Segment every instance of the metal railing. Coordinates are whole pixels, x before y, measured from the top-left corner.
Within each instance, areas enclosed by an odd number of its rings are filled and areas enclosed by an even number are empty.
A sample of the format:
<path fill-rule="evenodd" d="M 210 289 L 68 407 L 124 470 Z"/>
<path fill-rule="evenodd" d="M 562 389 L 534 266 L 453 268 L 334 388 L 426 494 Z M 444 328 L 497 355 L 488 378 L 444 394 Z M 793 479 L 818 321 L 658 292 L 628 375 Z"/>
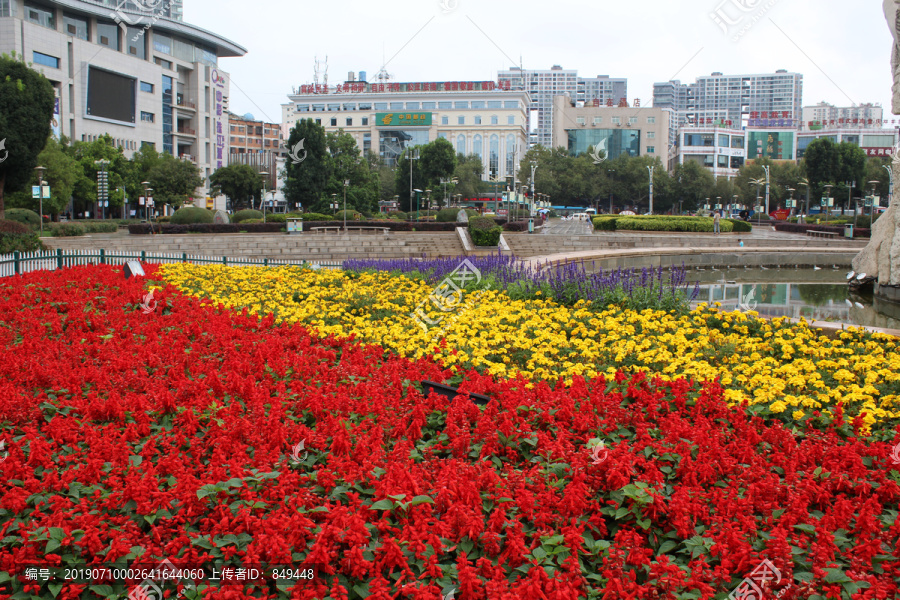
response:
<path fill-rule="evenodd" d="M 163 264 L 168 263 L 218 264 L 229 266 L 307 266 L 314 268 L 341 269 L 341 263 L 320 261 L 268 259 L 257 259 L 240 257 L 236 258 L 203 256 L 184 253 L 154 253 L 145 251 L 133 252 L 97 250 L 67 250 L 58 249 L 53 251 L 29 252 L 17 252 L 7 255 L 0 255 L 0 277 L 7 277 L 42 270 L 56 270 L 74 266 L 99 264 L 122 265 L 129 261 L 137 260 L 143 263 Z"/>

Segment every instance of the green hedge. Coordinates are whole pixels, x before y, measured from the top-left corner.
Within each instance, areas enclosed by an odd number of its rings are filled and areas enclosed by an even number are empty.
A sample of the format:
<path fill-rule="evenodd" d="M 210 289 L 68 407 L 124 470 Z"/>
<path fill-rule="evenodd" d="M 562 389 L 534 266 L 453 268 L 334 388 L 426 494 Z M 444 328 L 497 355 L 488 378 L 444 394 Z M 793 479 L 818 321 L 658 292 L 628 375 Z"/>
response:
<path fill-rule="evenodd" d="M 118 225 L 114 222 L 109 222 L 100 221 L 96 222 L 85 222 L 78 224 L 83 227 L 86 233 L 116 233 L 118 230 Z"/>
<path fill-rule="evenodd" d="M 739 233 L 747 233 L 752 232 L 752 225 L 749 223 L 742 220 L 736 219 L 724 219 L 729 222 L 733 225 L 732 231 Z"/>
<path fill-rule="evenodd" d="M 34 252 L 47 249 L 41 241 L 38 234 L 32 232 L 22 233 L 4 232 L 0 231 L 0 255 L 11 254 L 15 252 Z"/>
<path fill-rule="evenodd" d="M 332 219 L 341 221 L 345 218 L 344 216 L 346 212 L 346 221 L 357 220 L 362 220 L 362 214 L 356 210 L 348 209 L 345 211 L 343 210 L 337 211 Z"/>
<path fill-rule="evenodd" d="M 286 223 L 287 215 L 283 213 L 267 213 L 264 218 L 265 222 L 278 223 Z"/>
<path fill-rule="evenodd" d="M 639 231 L 685 232 L 714 232 L 714 223 L 712 218 L 704 217 L 676 216 L 608 216 L 597 216 L 592 220 L 595 229 L 606 231 L 626 230 Z M 749 224 L 740 222 L 739 229 L 735 230 L 735 221 L 723 218 L 720 222 L 720 230 L 724 233 L 735 231 L 750 232 Z"/>
<path fill-rule="evenodd" d="M 65 223 L 58 223 L 51 227 L 51 235 L 54 237 L 72 237 L 83 236 L 86 231 L 85 227 L 80 224 L 67 222 Z"/>
<path fill-rule="evenodd" d="M 5 217 L 7 220 L 16 221 L 30 227 L 40 227 L 40 216 L 35 212 L 28 209 L 16 208 L 9 208 L 5 210 Z"/>
<path fill-rule="evenodd" d="M 264 214 L 260 211 L 252 209 L 244 209 L 246 210 L 241 210 L 234 213 L 231 218 L 231 222 L 235 223 L 239 223 L 247 220 L 254 219 L 262 219 Z"/>
<path fill-rule="evenodd" d="M 170 221 L 173 224 L 214 223 L 214 212 L 204 208 L 196 207 L 184 207 L 179 209 L 171 216 Z"/>
<path fill-rule="evenodd" d="M 475 245 L 483 247 L 494 247 L 498 246 L 500 237 L 502 233 L 502 228 L 498 225 L 494 219 L 486 217 L 475 217 L 470 219 L 468 225 L 469 231 Z"/>

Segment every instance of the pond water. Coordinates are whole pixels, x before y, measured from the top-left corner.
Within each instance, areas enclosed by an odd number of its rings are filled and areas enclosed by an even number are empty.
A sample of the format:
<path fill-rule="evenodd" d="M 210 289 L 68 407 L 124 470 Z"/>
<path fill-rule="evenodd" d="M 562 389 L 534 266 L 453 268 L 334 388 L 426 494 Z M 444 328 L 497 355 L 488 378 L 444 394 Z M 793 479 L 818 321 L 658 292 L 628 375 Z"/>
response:
<path fill-rule="evenodd" d="M 700 283 L 700 293 L 694 304 L 719 302 L 727 310 L 754 310 L 764 317 L 786 317 L 837 322 L 872 327 L 900 329 L 900 307 L 875 299 L 872 295 L 852 292 L 846 282 L 847 269 L 835 269 L 827 267 L 820 270 L 804 269 L 721 269 L 689 272 L 688 280 Z"/>

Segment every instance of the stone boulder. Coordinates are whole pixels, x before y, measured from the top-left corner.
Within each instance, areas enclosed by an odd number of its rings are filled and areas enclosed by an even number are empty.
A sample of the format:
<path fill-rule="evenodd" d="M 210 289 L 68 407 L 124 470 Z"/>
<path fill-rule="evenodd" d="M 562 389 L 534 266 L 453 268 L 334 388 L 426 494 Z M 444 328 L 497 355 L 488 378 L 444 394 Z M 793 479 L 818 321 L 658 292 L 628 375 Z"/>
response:
<path fill-rule="evenodd" d="M 852 261 L 853 270 L 858 273 L 864 273 L 877 278 L 880 285 L 900 285 L 900 233 L 900 204 L 894 198 L 889 209 L 873 224 L 870 242 Z"/>
<path fill-rule="evenodd" d="M 892 110 L 893 114 L 900 114 L 900 0 L 883 0 L 883 11 L 889 28 L 893 38 L 893 47 L 891 60 L 893 79 Z"/>

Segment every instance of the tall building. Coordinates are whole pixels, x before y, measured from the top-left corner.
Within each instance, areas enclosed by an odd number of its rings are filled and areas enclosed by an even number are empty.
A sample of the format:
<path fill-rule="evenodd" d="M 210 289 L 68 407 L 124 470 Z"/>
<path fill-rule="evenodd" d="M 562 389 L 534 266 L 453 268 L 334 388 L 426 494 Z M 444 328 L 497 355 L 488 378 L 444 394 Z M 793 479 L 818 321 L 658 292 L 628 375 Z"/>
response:
<path fill-rule="evenodd" d="M 850 107 L 839 107 L 823 102 L 821 102 L 814 106 L 803 107 L 801 129 L 810 130 L 825 128 L 845 128 L 862 129 L 875 128 L 879 129 L 887 122 L 883 120 L 883 109 L 880 104 L 861 104 Z"/>
<path fill-rule="evenodd" d="M 135 15 L 140 15 L 151 19 L 157 15 L 179 21 L 183 21 L 183 0 L 84 0 L 88 2 L 109 8 L 111 18 L 115 19 L 117 15 L 122 20 L 126 22 Z"/>
<path fill-rule="evenodd" d="M 277 159 L 285 154 L 282 142 L 282 129 L 279 123 L 268 123 L 257 120 L 250 114 L 240 116 L 229 112 L 228 116 L 229 144 L 230 152 L 228 164 L 246 164 L 256 167 L 259 172 L 268 172 L 267 183 L 267 189 L 275 190 L 277 182 Z"/>
<path fill-rule="evenodd" d="M 567 94 L 578 103 L 591 104 L 596 100 L 602 105 L 612 104 L 617 106 L 623 101 L 627 101 L 627 80 L 623 78 L 611 78 L 607 76 L 599 76 L 592 78 L 579 78 L 576 70 L 566 70 L 556 64 L 549 70 L 524 70 L 518 66 L 498 73 L 498 81 L 505 89 L 527 91 L 531 98 L 530 112 L 536 113 L 536 122 L 529 122 L 531 133 L 530 143 L 550 147 L 553 139 L 553 105 L 555 96 Z"/>
<path fill-rule="evenodd" d="M 111 3 L 80 0 L 0 0 L 0 53 L 17 52 L 50 80 L 57 97 L 53 126 L 54 135 L 65 135 L 72 141 L 93 141 L 107 133 L 129 158 L 145 144 L 196 163 L 208 189 L 208 177 L 217 168 L 228 163 L 228 117 L 229 75 L 218 67 L 218 58 L 243 56 L 247 50 L 228 39 L 168 16 L 156 14 L 152 17 L 114 7 L 126 20 L 112 14 Z"/>
<path fill-rule="evenodd" d="M 680 126 L 701 126 L 717 124 L 735 127 L 797 127 L 802 117 L 802 74 L 779 70 L 774 73 L 762 74 L 727 75 L 718 72 L 699 78 L 693 84 L 682 84 L 679 80 L 654 84 L 654 107 L 670 108 L 676 111 Z"/>
<path fill-rule="evenodd" d="M 587 152 L 590 147 L 604 151 L 608 160 L 613 160 L 622 155 L 633 157 L 640 156 L 658 157 L 669 169 L 669 123 L 674 114 L 671 110 L 655 108 L 592 106 L 579 103 L 566 96 L 555 96 L 554 101 L 554 116 L 553 147 L 565 147 L 573 156 Z"/>
<path fill-rule="evenodd" d="M 312 119 L 328 132 L 345 131 L 353 136 L 362 152 L 374 151 L 389 165 L 394 165 L 406 148 L 422 145 L 441 137 L 450 141 L 458 153 L 481 156 L 484 166 L 484 179 L 510 176 L 527 149 L 527 116 L 529 98 L 526 92 L 506 90 L 493 81 L 419 82 L 367 82 L 363 72 L 358 79 L 351 77 L 342 84 L 326 84 L 302 85 L 298 91 L 288 96 L 290 102 L 282 105 L 284 135 L 287 136 L 298 120 Z"/>

